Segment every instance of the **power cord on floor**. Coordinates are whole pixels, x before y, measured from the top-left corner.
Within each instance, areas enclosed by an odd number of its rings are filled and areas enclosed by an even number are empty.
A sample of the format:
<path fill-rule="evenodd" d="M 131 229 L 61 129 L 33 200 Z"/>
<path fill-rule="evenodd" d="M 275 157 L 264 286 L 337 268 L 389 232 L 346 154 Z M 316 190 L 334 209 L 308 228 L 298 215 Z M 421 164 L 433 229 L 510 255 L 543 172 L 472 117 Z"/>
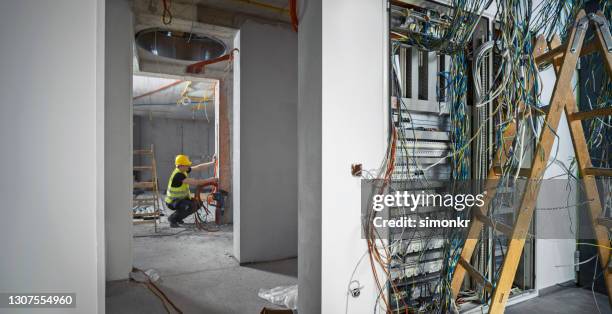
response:
<path fill-rule="evenodd" d="M 178 235 L 188 230 L 189 229 L 185 229 L 175 233 L 167 234 L 155 234 L 137 235 L 132 236 L 135 238 L 152 237 L 159 237 L 174 236 Z"/>
<path fill-rule="evenodd" d="M 183 313 L 170 299 L 151 279 L 147 273 L 133 266 L 132 272 L 138 272 L 144 275 L 147 281 L 141 283 L 146 285 L 148 289 L 156 295 L 162 302 L 168 314 L 172 314 L 173 313 L 171 309 L 173 309 L 176 313 L 181 314 Z"/>

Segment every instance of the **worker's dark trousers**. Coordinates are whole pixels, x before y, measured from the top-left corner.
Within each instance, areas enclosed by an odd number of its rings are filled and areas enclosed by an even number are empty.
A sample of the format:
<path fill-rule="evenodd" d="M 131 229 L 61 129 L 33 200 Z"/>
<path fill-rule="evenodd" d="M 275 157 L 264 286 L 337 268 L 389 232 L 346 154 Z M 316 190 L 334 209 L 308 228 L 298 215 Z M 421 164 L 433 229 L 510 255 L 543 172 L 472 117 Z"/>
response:
<path fill-rule="evenodd" d="M 176 200 L 171 203 L 166 203 L 169 208 L 175 212 L 169 216 L 168 220 L 171 222 L 177 222 L 181 221 L 185 218 L 192 214 L 195 210 L 195 205 L 193 200 L 187 199 L 180 200 Z"/>

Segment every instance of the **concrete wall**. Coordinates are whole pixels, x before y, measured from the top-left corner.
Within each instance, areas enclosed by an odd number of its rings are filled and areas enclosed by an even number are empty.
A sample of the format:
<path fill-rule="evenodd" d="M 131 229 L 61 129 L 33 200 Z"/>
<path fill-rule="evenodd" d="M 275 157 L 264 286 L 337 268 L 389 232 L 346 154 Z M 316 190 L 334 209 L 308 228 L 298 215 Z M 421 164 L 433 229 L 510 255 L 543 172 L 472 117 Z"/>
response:
<path fill-rule="evenodd" d="M 240 195 L 241 191 L 240 170 L 241 162 L 240 157 L 241 137 L 240 139 L 241 129 L 240 122 L 241 98 L 240 81 L 241 83 L 240 59 L 240 53 L 234 56 L 233 66 L 232 93 L 231 122 L 231 150 L 232 178 L 231 183 L 233 192 L 230 196 L 233 210 L 233 251 L 236 258 L 240 261 L 241 237 L 241 226 L 240 211 L 241 199 Z M 234 41 L 234 47 L 240 49 L 240 31 L 237 31 Z"/>
<path fill-rule="evenodd" d="M 130 5 L 126 0 L 107 0 L 106 7 L 106 48 L 105 96 L 106 100 L 105 111 L 105 156 L 104 160 L 105 178 L 105 207 L 106 255 L 106 280 L 127 279 L 132 266 L 132 219 L 130 211 L 132 199 L 132 138 L 126 135 L 132 133 L 132 108 L 131 104 L 132 94 L 132 54 L 133 44 L 132 27 L 133 23 Z"/>
<path fill-rule="evenodd" d="M 209 122 L 200 119 L 196 120 L 173 119 L 161 117 L 134 116 L 134 148 L 149 148 L 153 143 L 156 156 L 160 193 L 165 193 L 169 177 L 175 166 L 174 165 L 175 156 L 180 153 L 187 154 L 195 164 L 201 162 L 208 162 L 215 152 L 214 121 Z M 213 174 L 213 168 L 206 172 L 194 173 L 191 177 L 202 178 L 211 177 Z M 135 160 L 141 165 L 150 164 L 150 160 L 141 157 Z M 145 180 L 150 177 L 146 173 L 142 173 L 143 176 L 138 180 Z"/>
<path fill-rule="evenodd" d="M 104 0 L 35 1 L 24 0 L 0 2 L 0 114 L 0 144 L 3 149 L 0 165 L 0 171 L 5 179 L 0 184 L 3 217 L 0 221 L 0 252 L 0 292 L 77 292 L 77 309 L 69 311 L 77 313 L 104 313 L 104 64 Z M 20 310 L 0 309 L 0 313 L 33 313 L 32 309 Z M 67 313 L 66 309 L 44 310 L 45 313 Z"/>
<path fill-rule="evenodd" d="M 232 73 L 228 77 L 219 81 L 219 100 L 216 118 L 218 125 L 216 129 L 218 133 L 217 137 L 218 155 L 219 187 L 223 190 L 227 191 L 232 195 L 232 157 L 231 144 L 232 140 L 231 119 L 232 95 L 233 84 L 231 79 Z M 232 198 L 228 197 L 225 206 L 225 213 L 224 222 L 229 223 L 233 222 L 233 211 Z"/>
<path fill-rule="evenodd" d="M 322 126 L 322 0 L 308 0 L 301 2 L 300 19 L 298 38 L 298 80 L 299 84 L 298 121 L 298 254 L 298 268 L 299 302 L 298 306 L 300 313 L 319 313 L 321 309 L 321 227 L 322 219 L 321 204 Z"/>
<path fill-rule="evenodd" d="M 388 100 L 386 81 L 386 49 L 387 45 L 386 28 L 386 2 L 365 0 L 325 0 L 322 6 L 322 87 L 322 195 L 321 199 L 322 221 L 322 313 L 372 313 L 377 295 L 372 273 L 366 257 L 361 264 L 357 263 L 366 251 L 366 241 L 361 239 L 360 212 L 360 180 L 350 175 L 350 164 L 358 162 L 363 163 L 364 170 L 378 168 L 384 156 L 387 135 L 386 124 L 386 111 Z M 355 268 L 354 280 L 358 280 L 363 287 L 360 298 L 349 298 L 346 310 L 347 287 Z"/>
<path fill-rule="evenodd" d="M 233 168 L 234 221 L 235 225 L 234 243 L 235 255 L 242 263 L 272 260 L 296 256 L 297 250 L 297 35 L 288 28 L 261 24 L 247 20 L 243 25 L 236 43 L 240 51 L 238 58 L 234 64 L 234 75 L 235 89 L 233 115 L 234 124 L 233 137 L 233 158 L 239 165 Z"/>

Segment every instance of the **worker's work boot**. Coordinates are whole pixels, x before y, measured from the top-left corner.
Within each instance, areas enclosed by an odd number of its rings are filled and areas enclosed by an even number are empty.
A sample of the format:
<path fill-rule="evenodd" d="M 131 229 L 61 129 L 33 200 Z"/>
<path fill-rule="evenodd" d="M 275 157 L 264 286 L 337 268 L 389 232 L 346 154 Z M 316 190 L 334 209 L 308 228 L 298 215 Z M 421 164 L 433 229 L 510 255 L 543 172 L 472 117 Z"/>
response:
<path fill-rule="evenodd" d="M 168 217 L 168 222 L 170 223 L 170 227 L 173 228 L 179 228 L 180 226 L 176 219 L 176 212 L 174 213 Z"/>

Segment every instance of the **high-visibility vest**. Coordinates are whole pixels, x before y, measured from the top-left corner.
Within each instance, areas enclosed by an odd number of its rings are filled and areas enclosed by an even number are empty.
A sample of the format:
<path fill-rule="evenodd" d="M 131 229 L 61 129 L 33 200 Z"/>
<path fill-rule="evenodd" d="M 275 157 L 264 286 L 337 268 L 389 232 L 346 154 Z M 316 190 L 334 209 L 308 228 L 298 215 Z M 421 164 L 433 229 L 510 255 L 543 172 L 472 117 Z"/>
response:
<path fill-rule="evenodd" d="M 165 202 L 170 203 L 178 199 L 189 199 L 190 195 L 189 185 L 184 182 L 178 187 L 172 187 L 172 183 L 174 178 L 176 174 L 180 173 L 184 174 L 187 179 L 189 173 L 181 172 L 177 167 L 172 173 L 169 179 L 166 193 Z"/>

